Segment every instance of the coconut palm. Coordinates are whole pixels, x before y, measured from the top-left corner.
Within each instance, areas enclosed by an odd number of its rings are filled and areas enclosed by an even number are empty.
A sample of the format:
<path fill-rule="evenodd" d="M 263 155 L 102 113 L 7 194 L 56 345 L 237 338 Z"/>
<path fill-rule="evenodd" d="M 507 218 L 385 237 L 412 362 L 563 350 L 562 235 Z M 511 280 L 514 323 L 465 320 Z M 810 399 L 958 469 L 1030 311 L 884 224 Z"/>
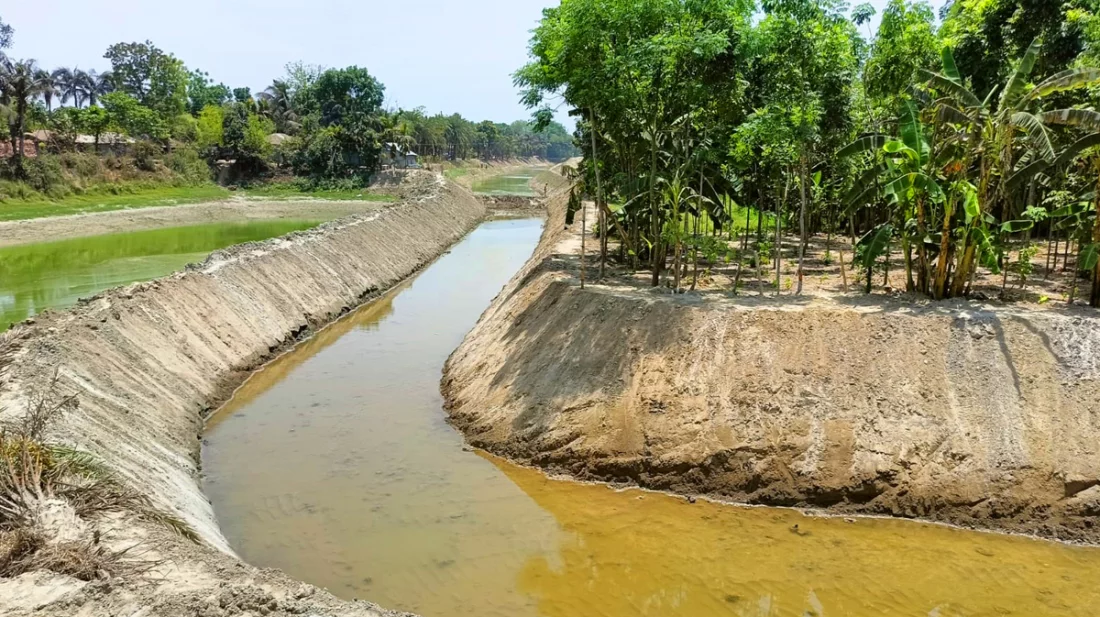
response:
<path fill-rule="evenodd" d="M 297 131 L 300 126 L 298 116 L 293 108 L 293 98 L 291 86 L 283 80 L 275 80 L 272 85 L 257 95 L 257 101 L 260 105 L 262 113 L 273 121 L 277 132 L 291 134 Z"/>
<path fill-rule="evenodd" d="M 95 106 L 99 98 L 113 91 L 112 75 L 110 71 L 106 71 L 102 73 L 98 73 L 94 70 L 82 74 L 81 80 L 85 97 L 89 106 Z"/>
<path fill-rule="evenodd" d="M 39 69 L 37 78 L 43 83 L 43 89 L 40 95 L 47 108 L 47 112 L 51 112 L 53 99 L 57 94 L 57 89 L 56 82 L 52 73 Z"/>
<path fill-rule="evenodd" d="M 14 152 L 13 161 L 16 170 L 20 170 L 24 149 L 24 139 L 26 115 L 28 107 L 35 98 L 39 96 L 46 87 L 46 82 L 42 77 L 42 73 L 34 60 L 13 61 L 9 59 L 0 64 L 0 92 L 2 92 L 2 102 L 14 112 L 9 121 L 9 128 Z"/>
<path fill-rule="evenodd" d="M 54 71 L 52 75 L 56 90 L 62 105 L 68 104 L 71 100 L 74 106 L 79 108 L 83 103 L 86 97 L 87 74 L 79 69 L 60 68 Z"/>

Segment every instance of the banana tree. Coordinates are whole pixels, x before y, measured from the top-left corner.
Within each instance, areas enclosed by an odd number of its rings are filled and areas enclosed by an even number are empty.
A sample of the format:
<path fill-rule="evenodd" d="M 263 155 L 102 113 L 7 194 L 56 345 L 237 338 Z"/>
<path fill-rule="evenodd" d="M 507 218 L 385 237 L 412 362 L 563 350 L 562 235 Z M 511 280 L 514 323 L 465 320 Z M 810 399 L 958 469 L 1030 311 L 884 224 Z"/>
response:
<path fill-rule="evenodd" d="M 1032 88 L 1027 87 L 1040 50 L 1040 44 L 1037 38 L 1021 58 L 1007 82 L 999 91 L 995 107 L 992 100 L 998 89 L 991 91 L 984 101 L 967 89 L 949 48 L 942 50 L 942 73 L 923 72 L 929 87 L 944 97 L 935 102 L 937 121 L 954 131 L 964 145 L 966 167 L 976 165 L 978 174 L 978 205 L 981 216 L 972 217 L 973 221 L 982 222 L 999 207 L 1002 218 L 1007 218 L 1006 202 L 1011 190 L 1058 162 L 1049 127 L 1053 125 L 1076 126 L 1100 131 L 1100 115 L 1090 110 L 1070 110 L 1042 111 L 1041 104 L 1043 98 L 1060 92 L 1087 87 L 1100 82 L 1100 68 L 1075 68 L 1055 74 Z M 977 268 L 978 247 L 969 243 L 970 234 L 966 234 L 949 295 L 960 295 Z M 1021 167 L 1016 162 L 1030 161 Z"/>
<path fill-rule="evenodd" d="M 930 259 L 928 254 L 927 211 L 930 205 L 944 203 L 944 193 L 935 174 L 934 151 L 914 101 L 903 101 L 898 118 L 898 138 L 892 138 L 882 135 L 866 135 L 840 150 L 837 155 L 841 157 L 870 153 L 873 159 L 869 169 L 859 181 L 847 200 L 849 208 L 875 203 L 881 198 L 886 198 L 893 207 L 892 211 L 900 214 L 909 289 L 927 292 Z M 912 285 L 911 268 L 911 247 L 915 243 L 917 247 L 918 259 L 918 283 Z M 889 241 L 888 237 L 883 249 L 888 249 Z M 876 230 L 887 228 L 880 226 Z"/>

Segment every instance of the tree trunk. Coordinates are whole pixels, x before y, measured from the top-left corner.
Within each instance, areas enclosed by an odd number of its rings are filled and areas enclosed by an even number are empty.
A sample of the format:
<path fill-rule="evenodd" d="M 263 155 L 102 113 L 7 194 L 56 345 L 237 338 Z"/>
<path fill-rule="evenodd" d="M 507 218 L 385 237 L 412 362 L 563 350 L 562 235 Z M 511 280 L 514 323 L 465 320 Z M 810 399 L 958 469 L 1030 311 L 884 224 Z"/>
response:
<path fill-rule="evenodd" d="M 928 270 L 927 254 L 924 239 L 926 234 L 925 211 L 923 198 L 918 197 L 917 202 L 917 244 L 918 262 L 917 287 L 922 294 L 927 294 L 929 290 L 928 279 Z"/>
<path fill-rule="evenodd" d="M 22 160 L 24 156 L 25 140 L 25 126 L 26 104 L 26 100 L 18 100 L 16 106 L 16 137 L 18 145 L 13 155 L 16 173 L 22 176 Z"/>
<path fill-rule="evenodd" d="M 694 291 L 697 285 L 698 271 L 699 235 L 699 229 L 703 216 L 703 211 L 702 194 L 704 182 L 704 176 L 702 171 L 700 171 L 699 186 L 699 191 L 697 197 L 697 214 L 694 228 L 693 247 L 693 275 L 690 290 Z"/>
<path fill-rule="evenodd" d="M 748 247 L 748 240 L 751 227 L 751 210 L 746 207 L 746 224 L 742 238 L 741 249 L 738 258 L 738 265 L 733 286 L 733 293 L 736 294 L 741 281 L 743 264 Z M 733 220 L 731 215 L 730 222 L 731 234 L 733 226 Z"/>
<path fill-rule="evenodd" d="M 944 219 L 941 234 L 941 242 L 933 288 L 933 297 L 938 300 L 944 299 L 947 285 L 948 266 L 950 259 L 950 224 L 954 209 L 952 200 L 948 200 L 945 204 L 944 209 Z"/>
<path fill-rule="evenodd" d="M 582 220 L 581 241 L 580 266 L 580 286 L 582 290 L 585 288 L 585 277 L 586 243 L 586 220 L 587 206 L 582 200 L 581 207 Z"/>
<path fill-rule="evenodd" d="M 775 258 L 776 286 L 776 296 L 779 296 L 781 292 L 781 262 L 782 252 L 781 232 L 782 228 L 781 209 L 784 199 L 777 200 L 776 209 Z"/>
<path fill-rule="evenodd" d="M 911 293 L 917 288 L 913 278 L 912 257 L 912 246 L 911 241 L 906 237 L 903 241 L 904 265 L 906 276 L 906 291 Z"/>
<path fill-rule="evenodd" d="M 596 204 L 599 209 L 602 202 L 602 188 L 598 158 L 597 152 L 596 125 L 596 116 L 593 108 L 589 108 L 590 118 L 590 130 L 592 149 L 594 176 L 596 180 Z M 601 239 L 601 250 L 600 277 L 602 280 L 604 273 L 604 267 L 606 259 L 606 245 Z M 583 255 L 584 239 L 584 225 L 586 214 L 582 212 L 582 258 L 581 262 L 582 278 L 582 289 L 584 285 L 583 271 L 584 273 L 584 259 Z M 601 224 L 600 229 L 600 233 L 606 237 L 606 229 L 605 224 Z M 601 218 L 601 222 L 603 220 L 602 216 L 603 210 L 600 208 Z"/>
<path fill-rule="evenodd" d="M 1089 305 L 1095 308 L 1100 308 L 1100 260 L 1098 260 L 1093 269 L 1093 277 Z M 1094 207 L 1097 214 L 1093 230 L 1093 242 L 1100 243 L 1100 176 L 1098 176 L 1096 196 L 1094 198 Z M 1100 157 L 1098 157 L 1096 163 L 1097 172 L 1100 173 Z"/>
<path fill-rule="evenodd" d="M 663 263 L 661 247 L 662 243 L 660 236 L 659 211 L 659 205 L 656 198 L 655 190 L 657 158 L 657 137 L 656 133 L 657 117 L 655 113 L 652 127 L 651 156 L 649 184 L 649 190 L 651 206 L 651 232 L 652 244 L 651 248 L 652 282 L 652 287 L 659 286 Z"/>
<path fill-rule="evenodd" d="M 800 236 L 799 251 L 797 273 L 797 284 L 796 295 L 801 295 L 803 287 L 803 282 L 804 272 L 803 268 L 805 251 L 808 240 L 806 219 L 808 206 L 807 187 L 808 180 L 807 157 L 805 150 L 805 144 L 803 144 L 800 159 L 800 198 L 801 202 L 800 209 Z"/>

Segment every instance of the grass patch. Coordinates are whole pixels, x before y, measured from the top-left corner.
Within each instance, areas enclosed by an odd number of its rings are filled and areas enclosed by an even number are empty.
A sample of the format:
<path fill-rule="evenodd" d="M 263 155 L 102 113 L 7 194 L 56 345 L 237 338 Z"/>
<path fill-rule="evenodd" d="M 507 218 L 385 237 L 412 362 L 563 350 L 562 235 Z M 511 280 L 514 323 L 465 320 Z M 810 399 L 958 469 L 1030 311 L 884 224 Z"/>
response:
<path fill-rule="evenodd" d="M 466 167 L 455 167 L 444 170 L 445 177 L 449 179 L 456 179 L 460 177 L 468 175 L 470 173 L 470 169 Z"/>
<path fill-rule="evenodd" d="M 213 184 L 190 186 L 173 186 L 151 187 L 141 184 L 121 184 L 98 185 L 79 194 L 74 194 L 58 199 L 49 199 L 36 193 L 24 198 L 0 198 L 0 221 L 8 221 L 138 208 L 196 203 L 225 199 L 232 194 L 224 188 Z"/>
<path fill-rule="evenodd" d="M 397 201 L 396 196 L 385 194 L 373 193 L 366 189 L 346 188 L 322 188 L 314 189 L 302 188 L 294 184 L 284 184 L 280 183 L 251 187 L 243 191 L 246 196 L 271 200 L 288 200 L 308 199 L 354 201 L 389 202 Z"/>

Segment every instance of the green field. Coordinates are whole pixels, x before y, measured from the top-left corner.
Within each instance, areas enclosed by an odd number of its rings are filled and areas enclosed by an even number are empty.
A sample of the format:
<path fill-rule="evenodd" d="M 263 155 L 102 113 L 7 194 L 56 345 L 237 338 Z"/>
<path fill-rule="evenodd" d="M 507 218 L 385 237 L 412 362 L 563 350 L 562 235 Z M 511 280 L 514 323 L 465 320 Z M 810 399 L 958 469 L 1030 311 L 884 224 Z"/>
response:
<path fill-rule="evenodd" d="M 232 194 L 223 187 L 210 184 L 196 186 L 131 189 L 125 185 L 115 185 L 111 188 L 120 192 L 115 193 L 107 189 L 91 190 L 80 195 L 72 195 L 58 200 L 20 199 L 0 200 L 0 221 L 7 221 L 108 211 L 114 210 L 185 204 L 224 199 Z"/>
<path fill-rule="evenodd" d="M 353 200 L 387 202 L 397 201 L 395 196 L 371 193 L 359 189 L 349 190 L 326 190 L 304 191 L 291 185 L 267 185 L 234 192 L 213 184 L 179 187 L 131 188 L 126 185 L 112 185 L 110 189 L 101 188 L 55 200 L 33 199 L 0 199 L 0 221 L 9 221 L 151 207 L 189 204 L 221 200 L 236 196 L 274 200 L 317 199 L 322 200 Z"/>

